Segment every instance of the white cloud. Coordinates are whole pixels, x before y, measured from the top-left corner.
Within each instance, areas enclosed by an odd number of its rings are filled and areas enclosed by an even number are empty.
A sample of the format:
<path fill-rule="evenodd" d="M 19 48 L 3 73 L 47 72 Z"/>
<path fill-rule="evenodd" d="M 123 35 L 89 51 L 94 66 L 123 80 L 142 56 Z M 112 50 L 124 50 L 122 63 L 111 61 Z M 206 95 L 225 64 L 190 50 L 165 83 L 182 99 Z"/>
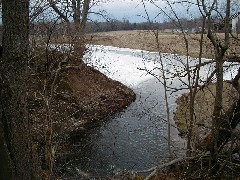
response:
<path fill-rule="evenodd" d="M 148 0 L 144 0 L 144 4 L 143 5 L 142 0 L 110 0 L 106 1 L 98 4 L 94 9 L 101 9 L 105 10 L 108 15 L 109 19 L 119 19 L 117 20 L 127 19 L 131 22 L 140 22 L 147 21 L 147 15 L 148 14 L 151 21 L 162 21 L 166 19 L 166 15 L 163 15 L 163 13 L 160 13 L 161 9 L 167 13 L 168 15 L 172 15 L 172 13 L 170 13 L 170 8 L 168 7 L 167 9 L 167 6 L 165 2 L 161 0 L 157 0 L 151 1 L 155 3 L 152 3 Z M 180 17 L 186 17 L 187 15 L 186 9 L 187 7 L 183 5 L 179 4 L 173 6 L 174 9 Z M 192 12 L 196 11 L 196 7 L 195 6 Z M 188 13 L 192 13 L 190 12 L 188 11 Z"/>
<path fill-rule="evenodd" d="M 122 20 L 123 18 L 127 19 L 131 22 L 136 22 L 147 21 L 146 18 L 146 14 L 144 10 L 144 6 L 141 0 L 110 0 L 112 1 L 108 1 L 100 3 L 95 7 L 94 6 L 94 10 L 101 9 L 106 11 L 108 15 L 111 19 L 115 19 Z M 155 17 L 158 14 L 159 10 L 157 7 L 148 1 L 146 1 L 145 4 L 146 9 L 147 9 L 149 16 L 150 14 L 151 19 Z M 155 3 L 159 6 L 163 6 L 163 2 L 160 0 Z"/>

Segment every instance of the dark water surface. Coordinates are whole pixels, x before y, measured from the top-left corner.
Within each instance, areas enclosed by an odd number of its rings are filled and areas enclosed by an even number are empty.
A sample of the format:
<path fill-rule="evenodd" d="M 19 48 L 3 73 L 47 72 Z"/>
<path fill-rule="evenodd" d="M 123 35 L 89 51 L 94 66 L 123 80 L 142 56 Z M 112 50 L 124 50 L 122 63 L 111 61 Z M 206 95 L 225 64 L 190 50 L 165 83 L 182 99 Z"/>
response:
<path fill-rule="evenodd" d="M 161 76 L 161 72 L 155 67 L 159 67 L 159 57 L 158 53 L 153 53 L 128 49 L 102 46 L 93 46 L 85 58 L 85 62 L 99 70 L 111 78 L 119 81 L 133 89 L 137 96 L 135 101 L 124 111 L 113 117 L 100 127 L 97 127 L 91 131 L 83 138 L 74 147 L 75 158 L 66 164 L 67 171 L 64 177 L 74 179 L 78 179 L 82 177 L 91 177 L 91 179 L 99 179 L 97 177 L 104 177 L 103 179 L 121 170 L 136 171 L 144 170 L 169 160 L 167 137 L 167 124 L 163 85 L 155 78 L 144 71 L 140 70 L 142 68 L 147 68 L 153 71 L 157 76 Z M 173 151 L 178 155 L 182 153 L 183 146 L 184 141 L 179 137 L 176 128 L 172 127 L 171 131 L 172 147 Z M 172 60 L 176 56 L 164 54 L 164 59 L 165 63 L 164 68 L 170 72 L 178 64 L 178 58 L 174 63 L 174 67 L 170 66 Z M 169 94 L 169 102 L 172 113 L 175 108 L 175 103 L 176 97 Z M 177 86 L 177 79 L 170 83 Z"/>
<path fill-rule="evenodd" d="M 163 91 L 162 85 L 154 79 L 150 79 L 141 83 L 134 88 L 137 98 L 125 111 L 117 115 L 108 121 L 102 126 L 92 130 L 87 137 L 74 148 L 77 155 L 77 158 L 68 163 L 68 170 L 73 176 L 77 177 L 83 175 L 88 175 L 91 177 L 108 176 L 120 170 L 132 170 L 137 171 L 147 169 L 161 163 L 168 161 L 169 155 L 167 147 L 166 112 L 164 104 Z M 178 155 L 180 153 L 183 146 L 180 142 L 178 138 L 176 129 L 173 129 L 172 135 L 173 137 L 173 148 Z M 170 103 L 172 104 L 175 98 L 171 96 Z M 173 105 L 171 109 L 175 109 Z"/>

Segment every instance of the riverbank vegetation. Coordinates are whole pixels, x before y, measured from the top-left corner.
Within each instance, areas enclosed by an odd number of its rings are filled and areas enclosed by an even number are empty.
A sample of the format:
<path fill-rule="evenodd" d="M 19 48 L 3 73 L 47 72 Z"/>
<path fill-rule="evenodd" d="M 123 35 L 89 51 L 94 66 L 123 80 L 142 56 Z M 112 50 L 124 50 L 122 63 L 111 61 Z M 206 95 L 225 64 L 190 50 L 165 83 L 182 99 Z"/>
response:
<path fill-rule="evenodd" d="M 172 12 L 173 16 L 168 16 L 180 29 L 182 39 L 182 43 L 186 57 L 180 61 L 183 67 L 179 66 L 175 69 L 177 73 L 174 73 L 169 79 L 164 75 L 167 71 L 159 67 L 162 71 L 162 76 L 158 77 L 165 87 L 165 91 L 173 92 L 186 89 L 188 92 L 178 99 L 179 106 L 175 115 L 175 119 L 182 133 L 185 133 L 187 142 L 186 147 L 186 157 L 179 160 L 175 160 L 165 165 L 161 165 L 151 169 L 152 173 L 145 179 L 160 179 L 164 177 L 168 179 L 203 178 L 207 178 L 211 179 L 218 178 L 239 178 L 239 160 L 235 156 L 239 157 L 239 129 L 237 126 L 240 120 L 240 110 L 239 105 L 240 101 L 239 86 L 240 73 L 239 62 L 239 53 L 234 47 L 238 41 L 238 35 L 231 32 L 234 25 L 232 20 L 233 16 L 230 16 L 234 2 L 229 0 L 224 3 L 224 8 L 218 13 L 225 17 L 223 21 L 215 22 L 212 17 L 214 13 L 219 7 L 218 1 L 213 1 L 210 5 L 203 1 L 197 1 L 196 5 L 199 9 L 202 16 L 202 28 L 198 41 L 198 54 L 194 64 L 189 56 L 192 54 L 192 44 L 189 40 L 190 35 L 186 33 L 181 22 L 170 1 L 166 1 Z M 186 78 L 179 87 L 173 88 L 165 83 L 167 81 L 173 81 L 173 77 Z M 159 34 L 157 30 L 152 30 L 159 53 L 163 51 L 161 47 L 162 41 L 158 38 Z M 224 83 L 224 73 L 228 68 L 235 69 L 235 73 Z M 201 79 L 200 70 L 207 65 L 209 65 L 207 72 L 208 76 Z M 219 36 L 218 31 L 220 26 L 224 28 L 224 33 Z M 211 49 L 212 57 L 206 53 L 205 48 Z M 187 176 L 177 173 L 177 169 L 181 169 Z M 211 57 L 211 60 L 204 61 L 203 57 Z M 159 11 L 166 12 L 160 6 Z M 164 167 L 168 169 L 162 174 Z M 206 47 L 206 38 L 209 43 Z M 184 2 L 191 6 L 190 2 Z M 176 170 L 170 170 L 174 166 Z M 209 67 L 214 64 L 212 69 Z"/>
<path fill-rule="evenodd" d="M 195 135 L 193 135 L 197 138 L 195 139 L 200 141 L 202 138 L 198 137 L 198 135 L 204 135 L 208 134 L 210 133 L 211 125 L 211 121 L 208 120 L 212 118 L 211 117 L 213 112 L 214 96 L 215 92 L 216 94 L 215 84 L 209 84 L 207 87 L 202 90 L 199 90 L 196 95 L 195 100 L 195 115 L 197 118 L 195 122 L 194 128 L 195 130 L 193 131 Z M 186 137 L 187 133 L 187 118 L 189 118 L 189 94 L 185 93 L 176 100 L 176 102 L 178 106 L 176 112 L 175 110 L 174 118 L 178 128 L 181 135 Z M 225 113 L 237 97 L 238 95 L 237 91 L 233 88 L 231 84 L 224 82 L 223 89 L 223 110 Z M 199 133 L 198 131 L 203 131 L 203 132 Z M 205 132 L 204 131 L 209 131 L 207 132 L 209 133 Z"/>
<path fill-rule="evenodd" d="M 183 23 L 172 8 L 171 17 L 159 7 L 159 11 L 166 15 L 174 26 L 178 28 L 178 33 L 163 32 L 158 23 L 154 24 L 148 19 L 150 30 L 142 30 L 95 33 L 84 34 L 90 6 L 90 0 L 66 2 L 60 5 L 65 7 L 66 13 L 59 9 L 58 2 L 49 1 L 43 7 L 40 1 L 34 1 L 34 6 L 29 14 L 29 0 L 15 0 L 9 1 L 3 0 L 2 4 L 3 12 L 3 52 L 0 64 L 1 95 L 0 114 L 1 155 L 7 159 L 1 158 L 1 164 L 6 167 L 6 171 L 1 173 L 1 178 L 14 179 L 58 179 L 65 172 L 64 163 L 67 163 L 72 145 L 90 129 L 99 124 L 108 117 L 124 109 L 136 98 L 134 92 L 123 84 L 110 79 L 96 70 L 85 65 L 82 60 L 85 50 L 85 44 L 89 43 L 146 50 L 159 52 L 160 61 L 159 74 L 151 74 L 159 80 L 164 86 L 166 104 L 168 108 L 168 95 L 177 91 L 186 91 L 184 95 L 177 100 L 179 106 L 175 114 L 175 119 L 181 134 L 185 136 L 187 143 L 186 157 L 178 159 L 171 152 L 171 141 L 170 114 L 168 110 L 168 132 L 169 154 L 173 160 L 165 164 L 154 167 L 144 171 L 145 176 L 128 175 L 130 172 L 111 176 L 116 179 L 193 179 L 197 178 L 212 179 L 216 178 L 229 179 L 239 178 L 239 135 L 238 126 L 240 119 L 240 74 L 239 61 L 240 47 L 238 34 L 231 31 L 230 22 L 231 12 L 235 3 L 229 0 L 220 5 L 225 8 L 220 10 L 218 1 L 214 0 L 210 5 L 204 1 L 197 0 L 195 7 L 200 10 L 201 17 L 198 22 L 201 26 L 200 31 L 196 34 L 186 32 Z M 161 58 L 161 53 L 172 53 L 181 65 L 175 67 L 174 72 L 167 70 Z M 225 70 L 239 68 L 225 83 L 223 78 Z M 46 7 L 52 9 L 50 17 L 54 18 L 50 22 L 41 15 Z M 200 77 L 200 69 L 208 65 L 212 65 L 207 72 L 207 77 Z M 179 80 L 183 83 L 178 87 L 171 87 L 171 81 Z M 216 14 L 224 20 L 216 22 L 213 18 Z M 166 1 L 168 6 L 172 7 L 171 1 Z M 191 64 L 190 56 L 194 58 L 194 64 Z M 215 27 L 225 27 L 220 31 Z M 179 59 L 177 55 L 182 55 L 183 59 Z M 188 3 L 182 0 L 181 4 Z"/>
<path fill-rule="evenodd" d="M 31 37 L 29 31 L 30 17 L 33 18 L 39 15 L 38 9 L 29 14 L 29 0 L 3 1 L 3 44 L 2 42 L 3 52 L 0 67 L 1 72 L 0 76 L 1 82 L 0 86 L 1 96 L 0 116 L 1 122 L 0 136 L 1 155 L 0 166 L 5 168 L 0 171 L 0 179 L 59 179 L 64 172 L 64 167 L 60 166 L 65 164 L 71 153 L 71 147 L 92 128 L 100 125 L 112 115 L 125 109 L 131 102 L 135 100 L 135 93 L 126 86 L 116 81 L 110 79 L 98 71 L 86 65 L 82 60 L 85 49 L 84 34 L 83 30 L 87 20 L 90 1 L 85 0 L 83 6 L 76 4 L 70 7 L 75 7 L 74 16 L 74 27 L 69 27 L 68 36 L 68 45 L 64 46 L 62 41 L 56 41 L 55 36 L 56 27 L 54 22 L 51 27 L 32 30 Z M 55 3 L 47 5 L 68 22 L 67 17 L 60 13 Z M 35 1 L 36 9 L 41 2 Z M 80 15 L 80 11 L 85 13 Z"/>

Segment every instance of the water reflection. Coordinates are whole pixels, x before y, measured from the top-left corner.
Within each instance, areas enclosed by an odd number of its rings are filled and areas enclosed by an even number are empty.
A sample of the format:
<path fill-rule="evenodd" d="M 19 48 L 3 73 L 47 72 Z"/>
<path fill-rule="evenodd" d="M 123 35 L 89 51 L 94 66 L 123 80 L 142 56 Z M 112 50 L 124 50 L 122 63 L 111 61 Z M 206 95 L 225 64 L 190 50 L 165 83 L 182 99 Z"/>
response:
<path fill-rule="evenodd" d="M 137 98 L 125 111 L 113 117 L 103 125 L 90 131 L 88 135 L 80 141 L 73 147 L 76 159 L 70 161 L 67 166 L 68 172 L 65 176 L 79 177 L 84 175 L 101 177 L 102 176 L 110 176 L 116 171 L 125 169 L 137 171 L 147 169 L 160 163 L 168 161 L 169 155 L 167 145 L 166 115 L 165 102 L 163 97 L 164 93 L 162 84 L 150 75 L 143 71 L 139 70 L 139 66 L 151 68 L 156 65 L 154 61 L 157 54 L 153 53 L 147 57 L 151 59 L 146 59 L 147 65 L 143 60 L 142 51 L 138 51 L 134 52 L 127 49 L 121 51 L 105 49 L 95 49 L 91 57 L 87 62 L 91 61 L 95 67 L 113 79 L 118 80 L 132 88 L 136 94 Z M 182 141 L 178 140 L 177 130 L 173 128 L 172 133 L 173 139 L 174 152 L 179 153 L 183 146 Z M 171 95 L 169 101 L 172 111 L 175 107 L 175 96 Z"/>
<path fill-rule="evenodd" d="M 117 171 L 125 169 L 138 171 L 139 170 L 147 169 L 153 166 L 167 161 L 169 157 L 167 146 L 166 134 L 166 115 L 162 93 L 162 85 L 154 79 L 150 79 L 138 85 L 134 90 L 137 95 L 137 100 L 123 112 L 117 115 L 100 127 L 93 129 L 86 138 L 79 142 L 78 146 L 74 147 L 77 158 L 71 161 L 70 169 L 78 171 L 80 170 L 93 176 L 105 176 Z M 178 146 L 180 145 L 176 144 L 174 145 Z"/>

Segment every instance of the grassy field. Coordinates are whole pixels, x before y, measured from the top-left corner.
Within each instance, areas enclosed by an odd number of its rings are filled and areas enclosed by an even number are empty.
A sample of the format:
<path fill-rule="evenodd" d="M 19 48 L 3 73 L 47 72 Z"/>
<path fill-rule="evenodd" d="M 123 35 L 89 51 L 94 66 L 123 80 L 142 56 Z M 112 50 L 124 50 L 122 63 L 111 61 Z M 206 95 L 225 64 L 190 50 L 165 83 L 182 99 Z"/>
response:
<path fill-rule="evenodd" d="M 193 57 L 199 57 L 200 47 L 200 34 L 187 34 L 187 43 L 185 43 L 184 38 L 182 34 L 164 33 L 159 33 L 157 38 L 152 31 L 134 30 L 129 31 L 116 31 L 95 33 L 87 35 L 88 42 L 93 44 L 113 46 L 126 48 L 139 49 L 151 51 L 159 51 L 165 53 L 174 53 L 182 55 L 187 55 L 188 54 Z M 213 48 L 205 33 L 203 44 L 203 57 L 212 58 L 214 53 Z M 232 45 L 228 53 L 229 55 L 233 52 L 240 54 L 240 44 L 237 40 L 232 40 Z M 216 34 L 222 39 L 223 39 L 223 34 Z M 159 44 L 159 49 L 157 43 L 157 39 Z"/>

